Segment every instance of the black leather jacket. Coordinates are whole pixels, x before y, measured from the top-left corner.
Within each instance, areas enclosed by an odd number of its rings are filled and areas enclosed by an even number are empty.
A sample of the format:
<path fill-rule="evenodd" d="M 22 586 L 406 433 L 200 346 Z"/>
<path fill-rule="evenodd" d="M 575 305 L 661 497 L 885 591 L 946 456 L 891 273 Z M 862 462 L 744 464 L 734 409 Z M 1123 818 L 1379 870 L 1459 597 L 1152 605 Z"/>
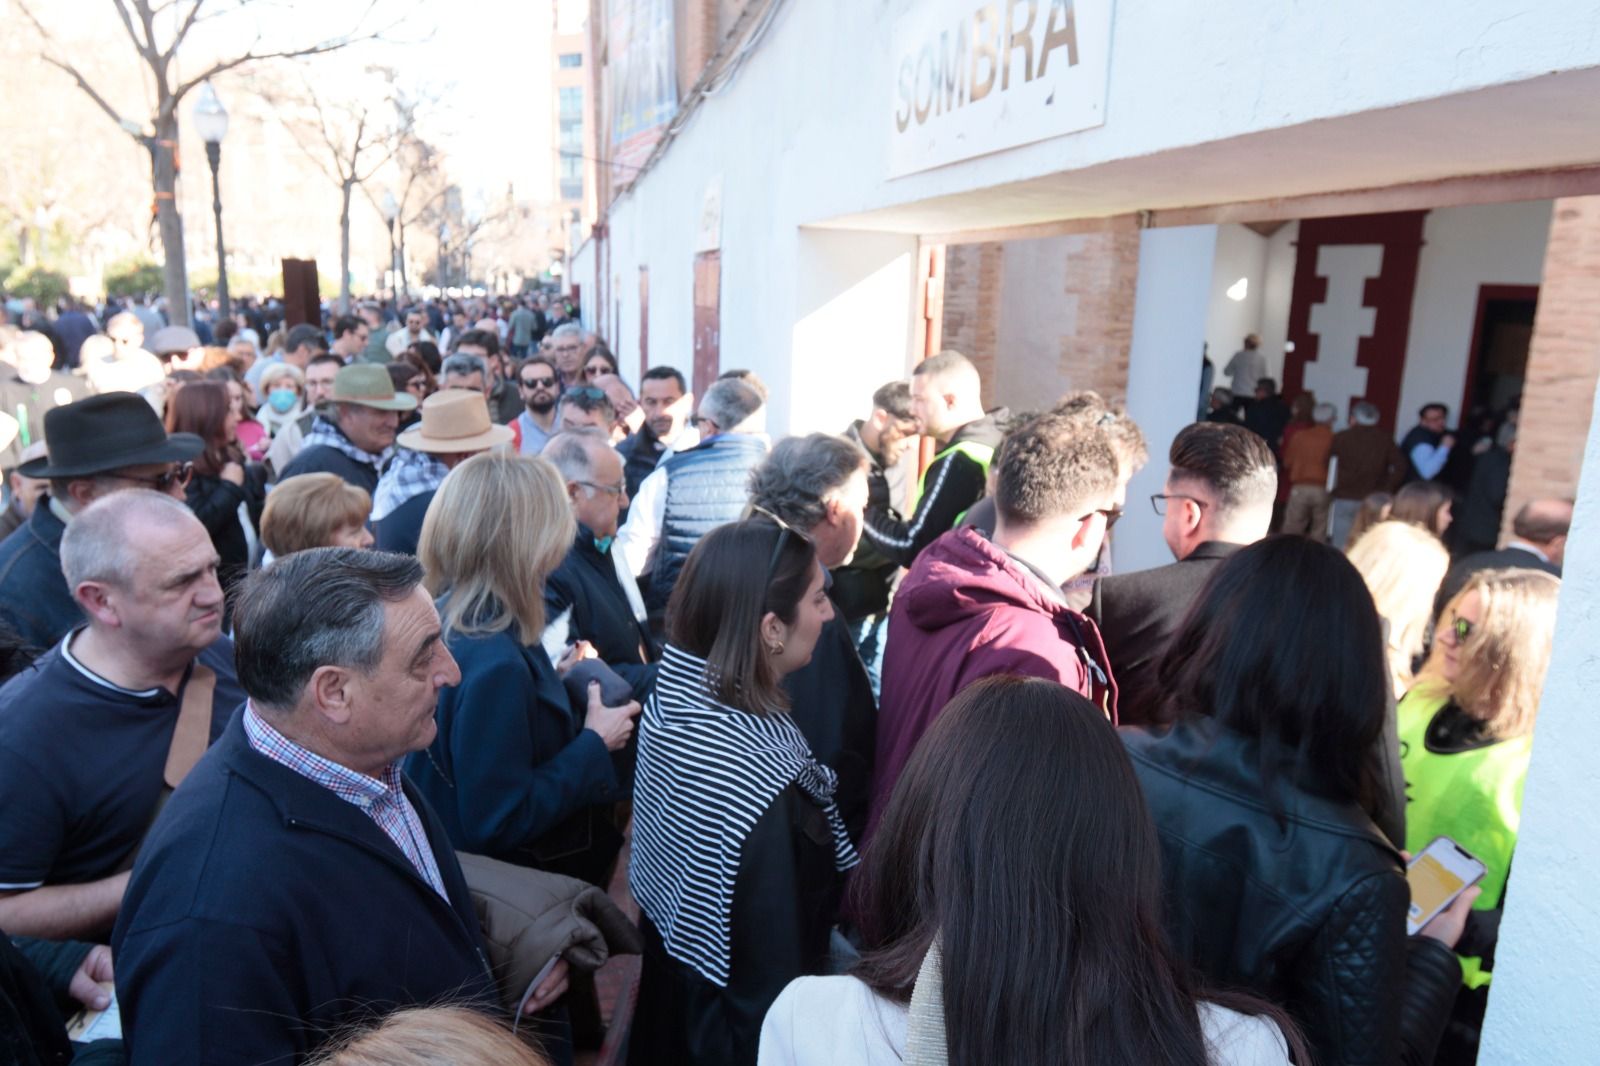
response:
<path fill-rule="evenodd" d="M 1452 952 L 1434 940 L 1405 935 L 1409 892 L 1400 855 L 1357 804 L 1311 793 L 1295 786 L 1286 760 L 1271 795 L 1283 813 L 1280 825 L 1263 782 L 1257 743 L 1204 718 L 1183 720 L 1164 735 L 1130 727 L 1121 731 L 1161 839 L 1168 925 L 1176 949 L 1215 987 L 1246 990 L 1283 1006 L 1303 1028 L 1319 1066 L 1385 1066 L 1430 1062 L 1462 977 Z"/>

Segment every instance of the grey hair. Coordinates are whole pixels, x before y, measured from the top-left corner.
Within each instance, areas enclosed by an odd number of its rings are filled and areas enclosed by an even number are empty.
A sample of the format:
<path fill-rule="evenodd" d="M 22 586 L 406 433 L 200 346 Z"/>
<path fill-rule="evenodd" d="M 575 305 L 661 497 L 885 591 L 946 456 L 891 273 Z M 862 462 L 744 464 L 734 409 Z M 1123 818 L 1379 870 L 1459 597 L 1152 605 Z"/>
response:
<path fill-rule="evenodd" d="M 1332 424 L 1337 418 L 1337 408 L 1332 403 L 1320 403 L 1315 405 L 1313 414 L 1314 422 L 1322 424 Z"/>
<path fill-rule="evenodd" d="M 423 567 L 413 556 L 346 548 L 313 548 L 283 556 L 242 583 L 235 609 L 235 658 L 240 685 L 259 707 L 284 713 L 294 709 L 316 669 L 329 665 L 356 669 L 370 676 L 384 657 L 385 605 L 406 600 L 423 581 Z"/>
<path fill-rule="evenodd" d="M 481 375 L 486 384 L 490 377 L 487 361 L 483 357 L 469 353 L 456 352 L 443 360 L 440 373 L 441 377 L 452 375 L 467 376 L 475 373 Z"/>
<path fill-rule="evenodd" d="M 579 482 L 592 478 L 594 471 L 594 450 L 599 447 L 610 448 L 609 438 L 598 428 L 585 426 L 562 431 L 551 438 L 539 454 L 555 466 L 565 481 Z"/>
<path fill-rule="evenodd" d="M 715 423 L 722 432 L 732 432 L 742 430 L 759 431 L 760 426 L 754 424 L 754 417 L 764 408 L 759 392 L 743 381 L 731 378 L 717 380 L 708 387 L 699 404 L 699 414 Z"/>
<path fill-rule="evenodd" d="M 70 591 L 88 580 L 126 587 L 141 555 L 140 538 L 129 536 L 131 523 L 140 519 L 167 526 L 186 520 L 197 522 L 188 506 L 168 495 L 148 489 L 126 489 L 112 492 L 96 500 L 73 517 L 62 537 L 60 551 L 62 571 Z"/>
<path fill-rule="evenodd" d="M 561 324 L 551 331 L 551 337 L 579 336 L 581 340 L 584 334 L 582 327 L 574 322 L 567 322 Z"/>
<path fill-rule="evenodd" d="M 1380 420 L 1380 413 L 1377 406 L 1367 401 L 1359 401 L 1353 405 L 1351 414 L 1352 422 L 1358 425 L 1368 426 L 1377 425 Z"/>
<path fill-rule="evenodd" d="M 804 437 L 789 437 L 778 442 L 764 461 L 751 472 L 748 484 L 751 505 L 776 516 L 798 530 L 809 531 L 826 518 L 826 497 L 844 486 L 854 474 L 867 466 L 867 455 L 859 446 L 842 437 L 821 433 L 813 433 Z"/>

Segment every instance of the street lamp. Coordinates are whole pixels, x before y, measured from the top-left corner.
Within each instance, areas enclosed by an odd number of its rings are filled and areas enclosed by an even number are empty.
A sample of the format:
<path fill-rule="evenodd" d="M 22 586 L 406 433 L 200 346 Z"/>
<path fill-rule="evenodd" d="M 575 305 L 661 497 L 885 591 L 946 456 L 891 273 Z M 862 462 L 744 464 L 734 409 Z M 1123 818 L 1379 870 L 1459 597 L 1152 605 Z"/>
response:
<path fill-rule="evenodd" d="M 230 314 L 222 224 L 222 211 L 219 175 L 221 144 L 228 128 L 228 114 L 209 81 L 201 85 L 193 112 L 195 127 L 204 142 L 213 180 L 213 207 L 215 219 L 218 266 L 217 296 L 219 318 L 226 319 Z"/>
<path fill-rule="evenodd" d="M 391 191 L 385 191 L 381 205 L 381 211 L 388 225 L 390 248 L 390 286 L 396 293 L 397 306 L 400 298 L 399 294 L 401 274 L 398 256 L 398 247 L 396 237 L 396 222 L 399 215 L 400 205 Z"/>

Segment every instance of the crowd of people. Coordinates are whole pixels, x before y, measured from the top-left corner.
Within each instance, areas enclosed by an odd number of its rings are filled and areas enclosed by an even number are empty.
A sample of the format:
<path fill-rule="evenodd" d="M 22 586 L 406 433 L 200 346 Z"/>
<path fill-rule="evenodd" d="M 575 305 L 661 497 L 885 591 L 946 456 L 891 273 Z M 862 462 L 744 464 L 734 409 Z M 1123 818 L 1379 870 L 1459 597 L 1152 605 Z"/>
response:
<path fill-rule="evenodd" d="M 1555 612 L 1571 501 L 1532 500 L 1513 517 L 1511 537 L 1448 536 L 1458 495 L 1444 478 L 1455 444 L 1438 404 L 1397 444 L 1371 404 L 1284 403 L 1249 342 L 1200 420 L 1175 434 L 1161 493 L 1130 502 L 1128 483 L 1152 459 L 1141 428 L 1111 399 L 1077 391 L 1036 412 L 986 410 L 975 364 L 948 350 L 860 398 L 862 417 L 836 432 L 772 438 L 765 382 L 733 369 L 696 391 L 672 366 L 651 366 L 632 388 L 609 349 L 556 299 L 535 296 L 384 307 L 286 327 L 254 303 L 199 335 L 118 309 L 83 335 L 3 327 L 0 355 L 10 367 L 8 535 L 0 542 L 0 930 L 0 1044 L 28 1063 L 568 1063 L 601 1035 L 594 971 L 611 952 L 642 955 L 636 1005 L 620 1038 L 632 1064 L 1112 1063 L 1221 1065 L 1472 1062 L 1487 998 Z M 1443 835 L 1483 861 L 1488 874 L 1409 936 L 1406 860 Z M 1113 529 L 1130 506 L 1154 508 L 1174 562 L 1146 571 L 1112 572 Z M 70 1044 L 65 1015 L 114 1001 L 122 1037 Z M 1488 481 L 1515 438 L 1511 419 L 1466 475 Z M 606 895 L 623 861 L 636 924 Z"/>

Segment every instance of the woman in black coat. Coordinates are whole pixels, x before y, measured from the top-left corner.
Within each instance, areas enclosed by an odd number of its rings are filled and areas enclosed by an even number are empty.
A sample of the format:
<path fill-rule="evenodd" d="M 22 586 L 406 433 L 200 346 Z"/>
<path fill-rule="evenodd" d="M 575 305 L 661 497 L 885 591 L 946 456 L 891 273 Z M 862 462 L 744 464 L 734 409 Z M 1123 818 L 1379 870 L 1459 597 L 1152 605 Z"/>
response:
<path fill-rule="evenodd" d="M 815 550 L 808 538 L 764 517 L 717 527 L 694 547 L 668 606 L 668 644 L 640 727 L 630 887 L 641 908 L 646 945 L 638 1004 L 630 1044 L 630 1063 L 684 1066 L 754 1066 L 765 1011 L 791 979 L 823 971 L 843 873 L 858 861 L 834 799 L 837 776 L 816 760 L 789 712 L 781 680 L 808 662 L 823 626 L 833 615 Z"/>
<path fill-rule="evenodd" d="M 1472 889 L 1413 938 L 1405 930 L 1410 896 L 1402 857 L 1367 815 L 1375 783 L 1371 751 L 1383 727 L 1388 681 L 1380 623 L 1370 595 L 1356 569 L 1336 550 L 1298 537 L 1277 537 L 1242 549 L 1217 568 L 1160 665 L 1159 682 L 1175 725 L 1165 734 L 1127 727 L 1122 733 L 1161 838 L 1169 928 L 1175 948 L 1214 986 L 1245 990 L 1282 1005 L 1305 1032 L 1319 1066 L 1361 1063 L 1430 1063 L 1461 977 L 1453 952 L 1476 891 Z"/>
<path fill-rule="evenodd" d="M 238 416 L 231 407 L 227 385 L 212 380 L 185 383 L 166 402 L 166 430 L 196 434 L 205 442 L 205 449 L 194 463 L 185 491 L 186 502 L 207 530 L 219 555 L 219 579 L 227 596 L 225 625 L 230 624 L 234 586 L 249 568 L 260 515 L 265 499 L 265 473 L 260 464 L 248 463 L 237 439 Z M 243 516 L 240 511 L 240 504 L 247 505 Z"/>

